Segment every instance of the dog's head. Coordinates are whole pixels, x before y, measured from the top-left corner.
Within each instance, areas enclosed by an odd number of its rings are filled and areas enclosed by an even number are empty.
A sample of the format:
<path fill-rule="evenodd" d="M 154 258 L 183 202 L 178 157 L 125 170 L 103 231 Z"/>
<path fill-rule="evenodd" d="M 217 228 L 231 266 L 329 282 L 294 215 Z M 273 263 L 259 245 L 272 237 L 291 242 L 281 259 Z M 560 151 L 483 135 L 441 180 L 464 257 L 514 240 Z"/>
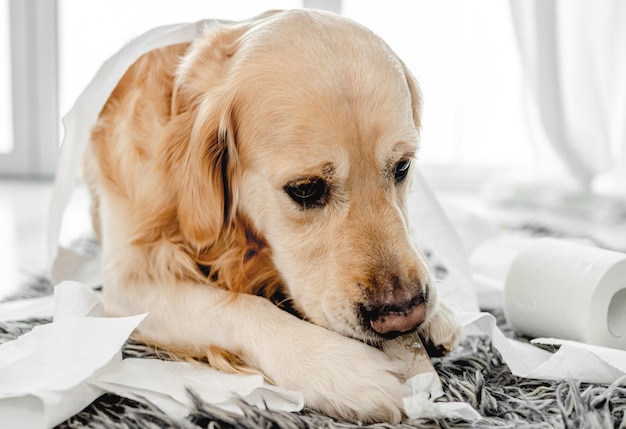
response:
<path fill-rule="evenodd" d="M 410 240 L 405 205 L 412 160 L 418 147 L 420 97 L 417 84 L 407 69 L 384 42 L 368 30 L 348 20 L 321 12 L 292 11 L 271 13 L 242 24 L 220 28 L 192 45 L 179 67 L 172 99 L 173 120 L 177 130 L 169 158 L 175 161 L 178 186 L 178 218 L 184 238 L 197 251 L 213 247 L 236 225 L 246 225 L 250 236 L 271 248 L 271 261 L 296 309 L 307 320 L 359 339 L 372 342 L 414 329 L 428 318 L 436 306 L 436 293 L 423 258 Z"/>

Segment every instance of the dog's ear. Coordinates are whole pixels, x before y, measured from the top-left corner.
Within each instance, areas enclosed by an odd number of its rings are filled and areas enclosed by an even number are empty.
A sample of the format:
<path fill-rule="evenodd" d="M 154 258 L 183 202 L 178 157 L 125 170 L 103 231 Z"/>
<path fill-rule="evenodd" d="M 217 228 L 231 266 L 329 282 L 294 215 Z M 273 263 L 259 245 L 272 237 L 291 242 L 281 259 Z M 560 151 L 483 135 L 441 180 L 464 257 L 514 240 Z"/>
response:
<path fill-rule="evenodd" d="M 228 229 L 233 220 L 237 204 L 239 168 L 233 113 L 230 109 L 218 113 L 210 100 L 178 117 L 177 123 L 181 125 L 179 131 L 170 136 L 169 166 L 177 199 L 177 218 L 180 229 L 187 242 L 197 250 L 209 247 L 219 239 L 223 232 Z"/>
<path fill-rule="evenodd" d="M 419 129 L 421 125 L 421 108 L 422 102 L 420 89 L 417 81 L 404 62 L 400 61 L 407 82 L 411 97 L 411 103 L 413 118 L 416 128 Z"/>
<path fill-rule="evenodd" d="M 237 208 L 238 186 L 240 171 L 236 140 L 237 118 L 236 85 L 230 82 L 229 71 L 247 34 L 280 12 L 270 11 L 251 19 L 234 24 L 214 25 L 191 45 L 185 56 L 180 60 L 172 90 L 171 109 L 166 155 L 177 196 L 177 214 L 179 227 L 187 242 L 197 250 L 212 246 L 232 224 Z"/>
<path fill-rule="evenodd" d="M 255 23 L 250 22 L 234 26 L 226 26 L 216 29 L 192 45 L 186 56 L 181 61 L 172 93 L 171 116 L 168 126 L 167 161 L 177 196 L 177 216 L 180 229 L 186 241 L 197 250 L 211 247 L 232 224 L 237 208 L 239 176 L 240 172 L 236 133 L 237 114 L 236 89 L 228 76 L 228 71 L 242 39 Z"/>
<path fill-rule="evenodd" d="M 247 33 L 279 13 L 281 11 L 268 11 L 250 19 L 230 24 L 213 24 L 205 34 L 194 41 L 189 51 L 180 61 L 174 86 L 171 103 L 171 110 L 174 115 L 183 112 L 197 102 L 196 98 L 202 95 L 209 88 L 215 87 L 216 83 L 223 78 L 228 66 Z"/>

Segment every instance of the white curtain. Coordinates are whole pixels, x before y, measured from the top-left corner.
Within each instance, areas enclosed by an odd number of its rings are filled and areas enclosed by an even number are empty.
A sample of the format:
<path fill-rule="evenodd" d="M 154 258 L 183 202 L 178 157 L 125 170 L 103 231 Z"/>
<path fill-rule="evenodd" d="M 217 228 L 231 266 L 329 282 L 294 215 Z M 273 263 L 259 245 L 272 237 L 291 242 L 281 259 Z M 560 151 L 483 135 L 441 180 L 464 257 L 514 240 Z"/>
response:
<path fill-rule="evenodd" d="M 626 199 L 626 0 L 510 0 L 514 25 L 527 84 L 530 89 L 530 125 L 540 132 L 532 134 L 545 136 L 567 169 L 584 188 Z"/>

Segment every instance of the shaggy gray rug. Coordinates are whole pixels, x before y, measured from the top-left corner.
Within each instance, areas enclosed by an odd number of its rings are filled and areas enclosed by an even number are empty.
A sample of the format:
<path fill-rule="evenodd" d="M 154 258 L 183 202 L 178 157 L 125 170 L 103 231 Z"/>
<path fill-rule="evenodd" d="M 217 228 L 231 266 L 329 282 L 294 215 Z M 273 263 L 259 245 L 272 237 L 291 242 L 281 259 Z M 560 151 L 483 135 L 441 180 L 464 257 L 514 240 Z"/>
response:
<path fill-rule="evenodd" d="M 559 382 L 523 379 L 513 376 L 486 338 L 470 337 L 454 352 L 444 357 L 432 359 L 442 380 L 445 394 L 441 401 L 466 401 L 484 417 L 476 423 L 446 419 L 431 419 L 408 420 L 399 425 L 380 424 L 368 426 L 374 428 L 618 428 L 626 429 L 626 386 L 585 384 L 570 380 Z M 202 428 L 247 428 L 251 429 L 272 428 L 297 429 L 320 428 L 356 428 L 361 426 L 336 420 L 310 410 L 297 413 L 269 411 L 239 403 L 245 415 L 239 415 L 221 410 L 194 397 L 195 409 L 185 420 L 172 419 L 148 402 L 130 400 L 106 393 L 81 412 L 59 425 L 56 429 L 85 428 L 109 429 Z M 49 320 L 39 319 L 0 324 L 0 343 L 10 340 Z M 129 339 L 123 349 L 124 357 L 159 358 L 155 349 Z M 504 323 L 501 312 L 495 312 L 501 326 L 507 335 L 515 335 Z"/>

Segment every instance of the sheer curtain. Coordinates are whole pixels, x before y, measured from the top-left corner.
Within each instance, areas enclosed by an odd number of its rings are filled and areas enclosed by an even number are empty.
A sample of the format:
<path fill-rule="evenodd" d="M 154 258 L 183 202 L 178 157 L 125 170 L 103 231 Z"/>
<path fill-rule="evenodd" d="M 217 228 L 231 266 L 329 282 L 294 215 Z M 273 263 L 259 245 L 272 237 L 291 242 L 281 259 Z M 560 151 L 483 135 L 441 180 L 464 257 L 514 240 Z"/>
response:
<path fill-rule="evenodd" d="M 626 201 L 626 2 L 618 0 L 510 0 L 514 25 L 529 93 L 528 102 L 528 117 L 535 136 L 547 140 L 568 171 L 584 191 L 591 190 L 594 194 L 609 195 Z"/>

